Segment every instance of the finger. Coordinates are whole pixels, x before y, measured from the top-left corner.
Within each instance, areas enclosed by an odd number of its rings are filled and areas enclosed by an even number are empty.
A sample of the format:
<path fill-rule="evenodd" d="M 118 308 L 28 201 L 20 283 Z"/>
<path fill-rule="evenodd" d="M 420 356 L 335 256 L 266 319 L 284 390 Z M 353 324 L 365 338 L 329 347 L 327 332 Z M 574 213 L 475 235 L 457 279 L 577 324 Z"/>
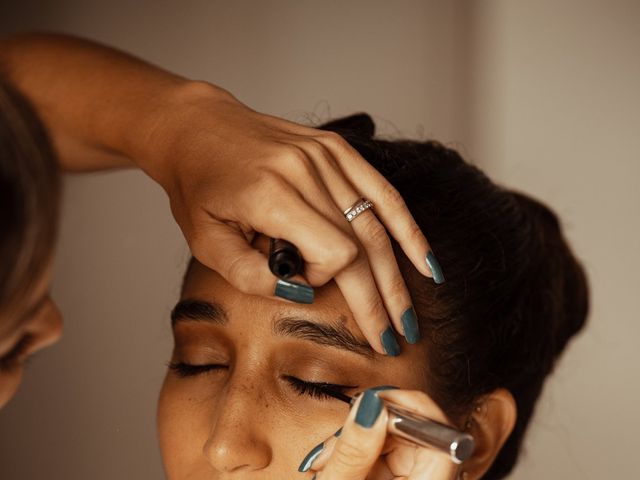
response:
<path fill-rule="evenodd" d="M 310 450 L 299 465 L 298 471 L 302 473 L 306 472 L 312 469 L 317 470 L 322 469 L 333 452 L 336 442 L 342 431 L 342 427 L 333 434 L 333 435 Z"/>
<path fill-rule="evenodd" d="M 364 253 L 362 252 L 353 264 L 343 270 L 334 279 L 344 298 L 357 324 L 368 342 L 376 352 L 392 356 L 398 356 L 401 352 L 401 348 L 391 327 L 386 309 L 377 289 L 375 281 L 371 272 Z"/>
<path fill-rule="evenodd" d="M 344 297 L 355 319 L 367 340 L 374 350 L 381 354 L 396 355 L 400 354 L 400 347 L 391 328 L 388 313 L 366 255 L 355 234 L 338 208 L 313 164 L 307 164 L 302 171 L 292 173 L 294 179 L 298 179 L 300 184 L 305 184 L 305 191 L 301 193 L 303 206 L 314 199 L 315 215 L 324 219 L 338 231 L 341 231 L 336 225 L 345 230 L 344 234 L 357 249 L 357 255 L 347 263 L 348 257 L 344 256 L 328 270 L 326 264 L 313 263 L 313 258 L 308 258 L 304 250 L 305 247 L 317 247 L 321 242 L 329 240 L 322 233 L 302 238 L 304 233 L 303 229 L 292 229 L 290 225 L 298 225 L 292 221 L 284 223 L 290 228 L 278 237 L 287 239 L 298 246 L 305 260 L 305 277 L 311 285 L 317 285 L 318 280 L 324 280 L 327 274 L 334 278 Z M 334 244 L 332 250 L 333 254 L 338 255 L 342 246 Z M 286 236 L 293 238 L 301 237 L 300 242 L 304 241 L 312 244 L 297 243 Z"/>
<path fill-rule="evenodd" d="M 451 460 L 448 454 L 432 448 L 422 448 L 414 446 L 409 446 L 399 442 L 388 442 L 390 449 L 386 457 L 387 465 L 396 476 L 405 477 L 411 480 L 423 479 L 436 480 L 453 480 L 458 467 Z M 403 408 L 444 424 L 452 425 L 450 421 L 442 409 L 425 392 L 414 390 L 386 390 L 379 393 L 381 398 Z"/>
<path fill-rule="evenodd" d="M 412 216 L 398 191 L 341 136 L 332 132 L 323 132 L 318 138 L 333 154 L 345 175 L 360 193 L 375 204 L 377 215 L 390 233 L 398 242 L 409 259 L 421 273 L 434 279 L 436 283 L 444 283 L 444 276 L 441 268 L 426 238 Z"/>
<path fill-rule="evenodd" d="M 298 248 L 305 261 L 305 276 L 312 286 L 320 286 L 327 282 L 348 265 L 358 256 L 359 248 L 354 238 L 330 221 L 321 211 L 332 210 L 333 202 L 327 193 L 318 192 L 313 204 L 298 191 L 299 186 L 291 185 L 286 179 L 280 179 L 279 183 L 266 186 L 266 192 L 257 192 L 245 207 L 247 221 L 256 230 L 270 237 L 287 240 Z M 260 206 L 255 209 L 256 197 Z M 307 182 L 306 187 L 313 189 Z"/>
<path fill-rule="evenodd" d="M 452 426 L 454 425 L 437 403 L 428 395 L 425 392 L 417 390 L 402 390 L 395 389 L 391 390 L 384 390 L 379 393 L 380 397 L 393 403 L 405 409 L 445 424 Z"/>
<path fill-rule="evenodd" d="M 455 480 L 458 468 L 445 453 L 429 449 L 420 448 L 416 449 L 413 466 L 407 480 L 421 480 L 425 479 L 434 480 Z"/>
<path fill-rule="evenodd" d="M 240 230 L 211 218 L 206 229 L 202 228 L 199 234 L 190 236 L 190 248 L 196 259 L 204 265 L 218 272 L 228 282 L 242 292 L 253 295 L 260 295 L 292 301 L 298 303 L 312 303 L 314 298 L 314 290 L 310 285 L 306 285 L 300 276 L 284 280 L 276 278 L 269 269 L 267 257 L 248 243 L 246 237 Z"/>
<path fill-rule="evenodd" d="M 399 477 L 392 472 L 388 466 L 384 457 L 379 457 L 371 469 L 367 477 L 367 480 L 402 480 L 404 477 Z"/>
<path fill-rule="evenodd" d="M 331 451 L 321 453 L 312 466 L 314 470 L 319 471 L 316 478 L 324 480 L 364 480 L 380 455 L 386 438 L 388 414 L 382 402 L 378 397 L 376 390 L 367 390 L 356 402 L 351 410 L 340 435 Z"/>
<path fill-rule="evenodd" d="M 415 343 L 420 339 L 417 317 L 413 308 L 409 291 L 398 266 L 390 240 L 384 227 L 378 220 L 372 210 L 366 210 L 350 223 L 350 226 L 366 252 L 371 271 L 385 307 L 397 331 L 402 332 L 409 343 Z M 310 154 L 320 158 L 317 169 L 341 213 L 362 197 L 344 176 L 338 165 L 324 146 L 317 142 L 313 144 L 306 142 L 306 148 L 313 150 Z M 367 328 L 367 325 L 360 325 L 361 329 Z"/>

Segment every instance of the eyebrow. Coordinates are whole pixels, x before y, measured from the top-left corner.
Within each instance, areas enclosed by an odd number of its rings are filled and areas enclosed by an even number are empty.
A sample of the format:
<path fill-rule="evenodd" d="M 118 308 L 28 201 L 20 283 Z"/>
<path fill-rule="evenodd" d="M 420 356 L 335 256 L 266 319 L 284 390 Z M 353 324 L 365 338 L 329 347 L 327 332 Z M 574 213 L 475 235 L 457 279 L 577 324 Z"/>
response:
<path fill-rule="evenodd" d="M 357 354 L 365 356 L 369 358 L 373 358 L 375 352 L 367 342 L 359 339 L 341 322 L 328 323 L 319 323 L 306 319 L 295 317 L 282 317 L 277 320 L 273 326 L 273 332 L 277 335 L 288 336 L 313 342 L 320 345 L 332 347 L 350 351 Z"/>
<path fill-rule="evenodd" d="M 358 339 L 344 324 L 344 317 L 333 323 L 321 323 L 309 319 L 292 316 L 285 316 L 277 319 L 274 324 L 272 330 L 275 335 L 291 337 L 315 343 L 319 345 L 331 347 L 349 351 L 373 359 L 375 352 L 366 341 Z M 171 321 L 172 327 L 183 321 L 202 321 L 225 326 L 228 322 L 228 316 L 224 308 L 218 303 L 195 299 L 185 299 L 177 303 L 171 313 Z"/>
<path fill-rule="evenodd" d="M 219 303 L 205 301 L 194 299 L 186 299 L 178 302 L 171 312 L 171 323 L 172 327 L 182 321 L 204 321 L 221 325 L 226 325 L 228 322 L 228 317 L 223 307 Z"/>

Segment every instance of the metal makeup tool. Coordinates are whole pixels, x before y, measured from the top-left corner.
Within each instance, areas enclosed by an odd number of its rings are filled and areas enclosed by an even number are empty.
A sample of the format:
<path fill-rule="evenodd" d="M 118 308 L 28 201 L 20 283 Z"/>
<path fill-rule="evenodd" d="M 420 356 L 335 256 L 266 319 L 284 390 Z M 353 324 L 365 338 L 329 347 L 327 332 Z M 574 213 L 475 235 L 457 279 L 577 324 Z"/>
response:
<path fill-rule="evenodd" d="M 303 269 L 303 260 L 301 255 L 297 248 L 291 243 L 282 239 L 271 238 L 270 243 L 268 263 L 270 269 L 273 274 L 282 279 L 286 279 L 301 273 Z"/>
<path fill-rule="evenodd" d="M 424 447 L 435 448 L 449 454 L 452 461 L 457 464 L 461 464 L 472 455 L 475 447 L 475 439 L 469 434 L 458 430 L 426 417 L 407 410 L 385 399 L 381 398 L 389 412 L 388 431 L 392 434 Z M 348 404 L 353 405 L 355 401 L 362 393 L 359 393 L 353 397 L 328 389 L 323 391 L 329 395 Z"/>

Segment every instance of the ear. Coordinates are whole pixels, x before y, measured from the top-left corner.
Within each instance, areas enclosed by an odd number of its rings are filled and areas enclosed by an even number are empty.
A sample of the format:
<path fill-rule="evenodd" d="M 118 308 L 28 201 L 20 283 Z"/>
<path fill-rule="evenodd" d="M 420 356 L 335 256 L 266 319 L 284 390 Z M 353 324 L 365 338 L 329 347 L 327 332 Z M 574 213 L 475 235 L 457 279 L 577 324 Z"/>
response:
<path fill-rule="evenodd" d="M 472 479 L 479 479 L 487 472 L 514 428 L 517 416 L 517 409 L 515 400 L 509 391 L 505 389 L 497 389 L 481 401 L 472 413 L 469 431 L 476 441 L 476 448 L 472 456 L 463 464 L 462 469 L 466 474 L 465 478 Z"/>

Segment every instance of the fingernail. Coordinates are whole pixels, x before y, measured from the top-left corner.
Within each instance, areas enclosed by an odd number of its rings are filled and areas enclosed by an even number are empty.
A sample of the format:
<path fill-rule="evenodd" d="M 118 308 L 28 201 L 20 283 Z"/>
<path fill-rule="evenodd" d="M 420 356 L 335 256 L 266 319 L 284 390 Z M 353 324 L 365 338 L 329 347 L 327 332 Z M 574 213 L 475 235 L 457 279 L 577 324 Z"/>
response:
<path fill-rule="evenodd" d="M 436 284 L 442 284 L 445 280 L 440 264 L 431 250 L 430 249 L 426 257 L 426 261 L 433 275 L 433 279 Z"/>
<path fill-rule="evenodd" d="M 311 467 L 313 463 L 320 454 L 324 448 L 324 441 L 312 449 L 305 457 L 300 465 L 298 469 L 299 472 L 307 472 Z"/>
<path fill-rule="evenodd" d="M 382 409 L 383 403 L 378 397 L 375 390 L 368 389 L 364 394 L 356 413 L 355 422 L 359 425 L 365 428 L 371 428 L 375 423 Z"/>
<path fill-rule="evenodd" d="M 404 334 L 406 340 L 409 344 L 413 344 L 417 343 L 420 339 L 419 324 L 418 326 L 417 316 L 413 306 L 411 306 L 405 310 L 401 317 L 401 321 L 403 326 Z"/>
<path fill-rule="evenodd" d="M 383 345 L 384 350 L 387 355 L 394 356 L 398 356 L 400 353 L 400 347 L 397 341 L 393 332 L 392 328 L 389 326 L 381 335 L 381 341 Z"/>
<path fill-rule="evenodd" d="M 338 429 L 334 434 L 335 438 L 340 437 L 340 436 L 342 432 L 342 427 Z"/>
<path fill-rule="evenodd" d="M 294 282 L 278 279 L 276 283 L 275 292 L 276 296 L 299 303 L 310 304 L 314 302 L 314 291 L 312 287 Z"/>

